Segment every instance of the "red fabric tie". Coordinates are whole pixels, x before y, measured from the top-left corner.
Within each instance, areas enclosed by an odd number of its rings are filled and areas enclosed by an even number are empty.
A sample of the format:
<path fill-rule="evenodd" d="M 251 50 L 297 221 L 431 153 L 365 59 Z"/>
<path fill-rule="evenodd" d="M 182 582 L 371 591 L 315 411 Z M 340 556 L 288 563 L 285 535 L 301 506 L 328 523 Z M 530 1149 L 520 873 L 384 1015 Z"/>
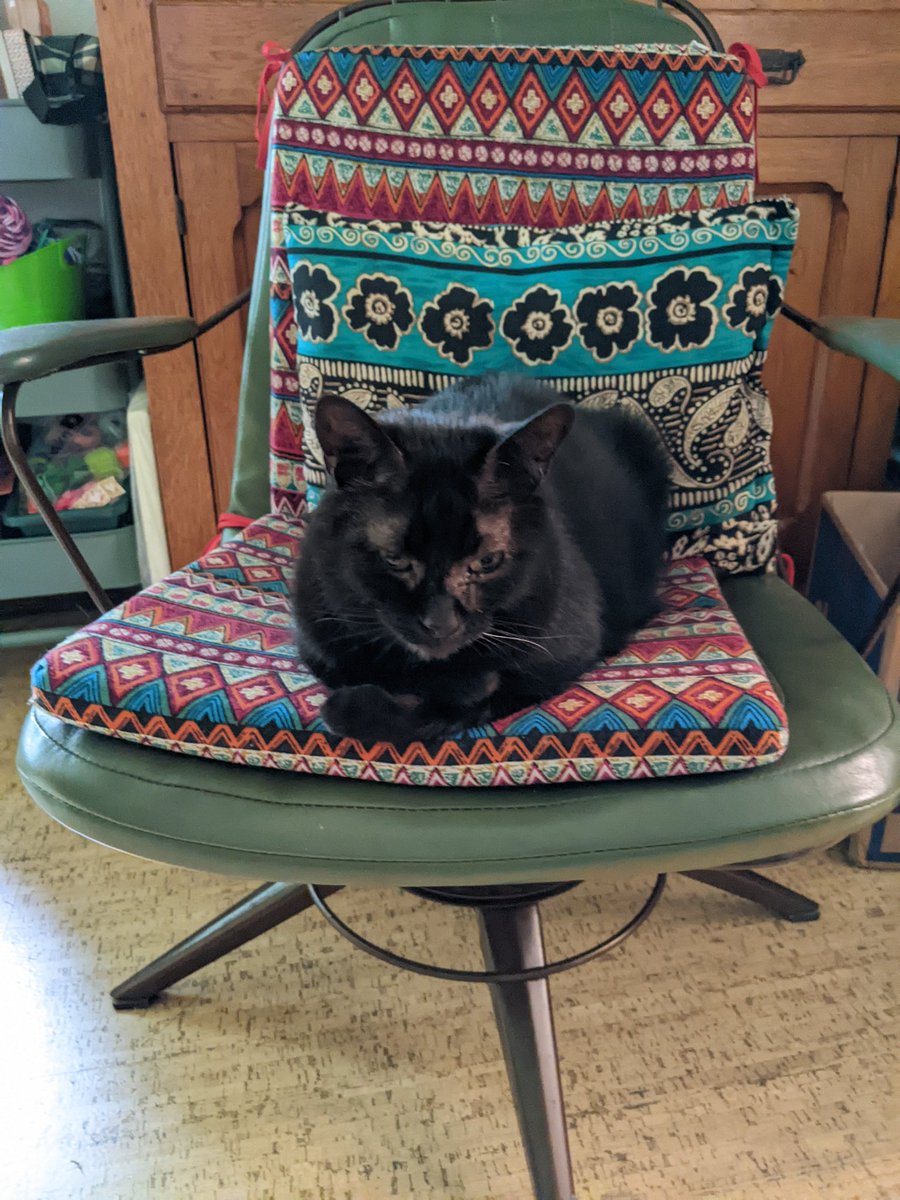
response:
<path fill-rule="evenodd" d="M 228 529 L 244 529 L 252 523 L 252 519 L 238 514 L 224 513 L 219 516 L 217 524 L 218 532 L 202 551 L 202 557 L 221 546 L 223 532 Z"/>
<path fill-rule="evenodd" d="M 266 61 L 261 73 L 258 86 L 255 126 L 255 134 L 258 146 L 257 157 L 257 167 L 261 170 L 265 170 L 268 144 L 274 108 L 274 97 L 268 97 L 268 88 L 270 80 L 279 73 L 284 64 L 291 58 L 292 52 L 275 42 L 265 42 L 261 48 L 261 52 Z M 262 116 L 265 108 L 265 117 Z"/>
<path fill-rule="evenodd" d="M 768 85 L 768 79 L 764 72 L 759 54 L 756 48 L 746 43 L 735 42 L 728 47 L 728 53 L 738 57 L 743 63 L 746 73 L 759 89 Z"/>

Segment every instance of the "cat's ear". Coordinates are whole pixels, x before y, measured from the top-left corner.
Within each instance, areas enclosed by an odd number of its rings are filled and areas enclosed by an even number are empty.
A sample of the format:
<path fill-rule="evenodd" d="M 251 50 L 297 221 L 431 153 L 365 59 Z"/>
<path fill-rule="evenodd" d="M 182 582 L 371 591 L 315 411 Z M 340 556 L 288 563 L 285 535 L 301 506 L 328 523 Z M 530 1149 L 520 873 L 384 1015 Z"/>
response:
<path fill-rule="evenodd" d="M 486 482 L 496 490 L 506 490 L 512 494 L 526 494 L 534 489 L 544 477 L 557 450 L 570 429 L 574 418 L 574 405 L 561 402 L 550 406 L 521 424 L 489 452 L 485 465 Z"/>
<path fill-rule="evenodd" d="M 334 476 L 338 486 L 346 486 L 355 482 L 382 482 L 399 474 L 403 468 L 403 458 L 400 450 L 378 423 L 352 402 L 340 396 L 326 395 L 318 401 L 315 417 L 316 433 L 322 449 L 327 470 Z"/>

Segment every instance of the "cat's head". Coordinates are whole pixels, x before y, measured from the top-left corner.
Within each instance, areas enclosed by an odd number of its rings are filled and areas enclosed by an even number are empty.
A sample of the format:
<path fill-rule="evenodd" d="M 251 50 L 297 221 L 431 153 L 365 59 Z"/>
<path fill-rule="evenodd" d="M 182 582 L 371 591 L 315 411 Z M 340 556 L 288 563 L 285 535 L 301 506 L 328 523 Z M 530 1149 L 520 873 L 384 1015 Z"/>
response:
<path fill-rule="evenodd" d="M 316 431 L 334 485 L 324 501 L 337 540 L 331 548 L 356 599 L 366 597 L 372 618 L 394 639 L 423 660 L 444 659 L 491 631 L 496 615 L 525 593 L 547 558 L 542 482 L 553 456 L 572 424 L 573 406 L 557 402 L 517 426 L 492 425 L 486 416 L 459 422 L 416 409 L 381 414 L 376 420 L 347 400 L 327 395 L 317 404 Z"/>

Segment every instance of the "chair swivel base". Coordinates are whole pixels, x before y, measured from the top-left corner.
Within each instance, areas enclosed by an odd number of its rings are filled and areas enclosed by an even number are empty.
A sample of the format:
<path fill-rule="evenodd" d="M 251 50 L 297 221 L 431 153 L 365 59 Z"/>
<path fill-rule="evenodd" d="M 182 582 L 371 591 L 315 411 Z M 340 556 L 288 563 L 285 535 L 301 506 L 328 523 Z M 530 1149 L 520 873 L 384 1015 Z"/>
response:
<path fill-rule="evenodd" d="M 314 905 L 305 884 L 266 883 L 112 989 L 111 996 L 115 1010 L 145 1009 L 158 1000 L 166 989 L 292 917 L 298 915 Z M 741 868 L 682 872 L 685 876 L 756 903 L 777 917 L 793 922 L 817 920 L 821 912 L 816 902 L 753 871 Z M 410 893 L 449 903 L 470 904 L 476 895 L 485 900 L 504 889 L 479 888 L 441 889 L 409 888 Z M 318 894 L 324 898 L 342 889 L 335 886 L 318 886 Z M 555 890 L 564 890 L 576 885 L 567 883 Z"/>
<path fill-rule="evenodd" d="M 481 946 L 501 1045 L 536 1200 L 576 1200 L 547 975 L 618 945 L 646 919 L 662 893 L 666 876 L 660 876 L 647 902 L 625 927 L 593 950 L 556 964 L 547 964 L 541 928 L 540 902 L 576 884 L 408 889 L 423 898 L 477 909 Z M 310 888 L 301 884 L 267 883 L 112 990 L 113 1005 L 118 1010 L 148 1008 L 166 988 L 314 904 L 329 915 L 322 898 L 341 890 L 338 886 Z M 816 903 L 749 870 L 737 869 L 685 872 L 690 878 L 757 902 L 787 920 L 810 920 L 819 916 Z M 370 953 L 378 950 L 335 919 L 338 928 Z M 448 979 L 478 975 L 425 967 L 424 972 Z M 422 964 L 400 963 L 421 970 Z"/>

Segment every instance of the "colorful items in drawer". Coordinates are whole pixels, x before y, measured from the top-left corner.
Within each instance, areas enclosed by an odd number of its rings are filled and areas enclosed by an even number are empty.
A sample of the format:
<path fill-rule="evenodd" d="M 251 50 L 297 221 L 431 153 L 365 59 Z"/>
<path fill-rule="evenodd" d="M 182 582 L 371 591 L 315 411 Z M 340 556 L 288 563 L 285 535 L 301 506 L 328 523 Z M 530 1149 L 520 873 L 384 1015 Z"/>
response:
<path fill-rule="evenodd" d="M 73 508 L 102 507 L 119 499 L 125 493 L 121 483 L 129 471 L 128 446 L 123 413 L 69 414 L 31 422 L 32 438 L 27 461 L 58 512 Z M 38 511 L 29 499 L 25 510 L 32 514 Z"/>

